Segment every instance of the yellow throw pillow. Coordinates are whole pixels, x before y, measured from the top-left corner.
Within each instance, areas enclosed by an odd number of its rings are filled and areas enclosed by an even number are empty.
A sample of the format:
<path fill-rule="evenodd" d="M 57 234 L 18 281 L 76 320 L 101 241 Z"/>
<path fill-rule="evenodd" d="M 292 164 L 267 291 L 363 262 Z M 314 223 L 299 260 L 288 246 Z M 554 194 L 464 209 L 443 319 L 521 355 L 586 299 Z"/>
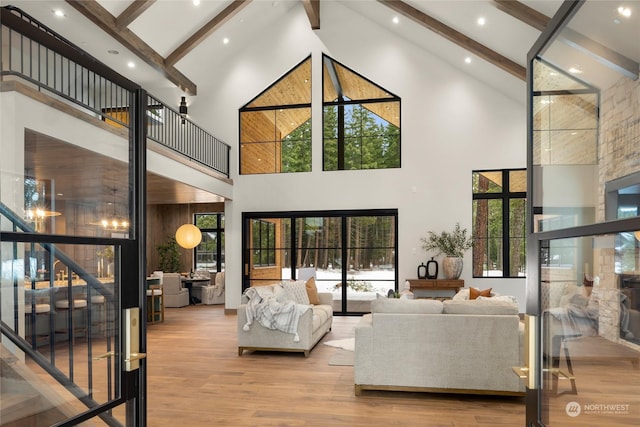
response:
<path fill-rule="evenodd" d="M 474 301 L 477 297 L 481 296 L 486 297 L 490 297 L 491 295 L 492 288 L 489 288 L 484 290 L 480 290 L 476 288 L 471 287 L 470 290 L 469 299 Z"/>
<path fill-rule="evenodd" d="M 306 285 L 306 289 L 309 300 L 309 303 L 313 305 L 319 305 L 320 303 L 319 297 L 314 277 L 311 277 L 307 280 Z"/>

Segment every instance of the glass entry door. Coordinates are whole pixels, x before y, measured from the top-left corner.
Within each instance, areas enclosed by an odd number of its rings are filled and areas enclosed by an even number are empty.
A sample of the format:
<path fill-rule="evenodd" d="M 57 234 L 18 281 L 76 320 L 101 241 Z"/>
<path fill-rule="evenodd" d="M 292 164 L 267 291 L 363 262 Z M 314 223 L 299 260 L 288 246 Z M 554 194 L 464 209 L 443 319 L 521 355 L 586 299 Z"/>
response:
<path fill-rule="evenodd" d="M 12 88 L 0 93 L 1 110 L 13 113 L 0 115 L 0 184 L 0 341 L 2 425 L 111 426 L 145 426 L 145 316 L 139 311 L 144 305 L 144 226 L 146 95 L 138 86 L 113 72 L 18 9 L 2 7 L 2 74 L 12 75 Z"/>
<path fill-rule="evenodd" d="M 637 160 L 640 156 L 640 45 L 634 41 L 640 37 L 640 10 L 632 4 L 588 0 L 584 1 L 565 1 L 529 53 L 528 196 L 529 200 L 527 250 L 527 315 L 528 339 L 527 376 L 527 426 L 617 426 L 640 425 L 640 167 Z"/>

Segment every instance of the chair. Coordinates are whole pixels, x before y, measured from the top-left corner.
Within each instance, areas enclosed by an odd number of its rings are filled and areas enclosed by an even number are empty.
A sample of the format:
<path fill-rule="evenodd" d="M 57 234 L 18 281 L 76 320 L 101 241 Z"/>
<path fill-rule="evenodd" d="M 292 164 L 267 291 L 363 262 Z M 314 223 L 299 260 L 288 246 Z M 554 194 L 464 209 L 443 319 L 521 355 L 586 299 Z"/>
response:
<path fill-rule="evenodd" d="M 38 300 L 32 301 L 33 296 L 30 296 L 30 290 L 28 290 L 27 296 L 25 299 L 25 339 L 31 343 L 33 347 L 37 347 L 37 345 L 42 343 L 46 344 L 49 340 L 50 335 L 49 320 L 51 313 L 51 306 L 47 303 L 39 303 Z"/>
<path fill-rule="evenodd" d="M 158 276 L 154 274 L 151 278 L 147 279 L 147 287 L 146 291 L 147 303 L 147 322 L 151 323 L 162 322 L 164 321 L 164 300 L 163 279 L 162 275 Z"/>
<path fill-rule="evenodd" d="M 56 333 L 69 334 L 71 341 L 75 343 L 75 338 L 79 331 L 87 338 L 87 319 L 86 315 L 87 307 L 87 301 L 86 297 L 75 298 L 71 300 L 71 306 L 68 299 L 65 298 L 55 301 L 55 307 L 57 312 L 56 327 Z M 72 330 L 70 331 L 70 325 Z"/>
<path fill-rule="evenodd" d="M 182 287 L 180 276 L 178 273 L 164 273 L 163 278 L 163 289 L 164 307 L 183 307 L 189 305 L 189 293 L 188 289 Z"/>
<path fill-rule="evenodd" d="M 225 289 L 224 272 L 220 272 L 215 274 L 213 282 L 205 286 L 194 287 L 194 293 L 198 291 L 199 295 L 195 295 L 201 300 L 202 304 L 208 305 L 219 304 L 225 304 Z M 207 271 L 207 275 L 211 276 Z"/>

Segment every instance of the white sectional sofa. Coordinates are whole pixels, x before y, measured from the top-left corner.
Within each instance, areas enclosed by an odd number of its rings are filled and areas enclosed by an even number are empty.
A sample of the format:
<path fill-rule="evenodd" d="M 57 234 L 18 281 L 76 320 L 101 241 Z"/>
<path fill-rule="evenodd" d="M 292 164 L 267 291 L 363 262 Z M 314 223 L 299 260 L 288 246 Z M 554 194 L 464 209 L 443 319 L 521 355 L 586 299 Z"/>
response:
<path fill-rule="evenodd" d="M 360 395 L 363 390 L 393 390 L 480 394 L 523 395 L 525 386 L 511 368 L 523 365 L 524 328 L 518 315 L 518 305 L 509 302 L 485 300 L 451 301 L 396 299 L 377 299 L 372 304 L 372 313 L 363 317 L 355 329 L 355 394 Z"/>
<path fill-rule="evenodd" d="M 257 287 L 265 299 L 274 298 L 282 302 L 292 301 L 298 304 L 298 308 L 301 313 L 298 319 L 296 334 L 266 327 L 257 319 L 250 319 L 247 313 L 249 299 L 246 291 L 237 310 L 237 327 L 238 353 L 241 357 L 244 350 L 261 351 L 271 351 L 302 352 L 307 358 L 311 350 L 332 327 L 333 314 L 331 293 L 316 293 L 318 298 L 315 302 L 320 304 L 311 304 L 309 300 L 304 300 L 299 291 L 297 297 L 286 292 L 283 288 L 283 284 L 287 287 L 288 283 L 279 284 Z M 301 280 L 302 285 L 304 289 L 305 282 Z"/>

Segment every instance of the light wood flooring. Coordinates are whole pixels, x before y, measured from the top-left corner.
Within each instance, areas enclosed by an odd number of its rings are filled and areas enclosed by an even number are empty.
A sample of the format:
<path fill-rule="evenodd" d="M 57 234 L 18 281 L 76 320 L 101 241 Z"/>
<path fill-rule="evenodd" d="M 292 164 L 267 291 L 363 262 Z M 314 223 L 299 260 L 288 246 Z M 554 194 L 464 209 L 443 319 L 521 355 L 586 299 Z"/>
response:
<path fill-rule="evenodd" d="M 353 366 L 329 366 L 329 361 L 338 349 L 318 343 L 307 359 L 300 353 L 285 353 L 245 352 L 243 356 L 238 356 L 236 334 L 236 315 L 224 315 L 224 307 L 199 305 L 165 310 L 166 322 L 148 325 L 148 425 L 152 427 L 175 426 L 329 426 L 333 427 L 418 426 L 524 426 L 525 407 L 523 398 L 367 391 L 360 397 L 354 396 Z M 334 317 L 333 329 L 322 341 L 351 337 L 359 317 Z M 390 369 L 410 369 L 410 367 L 395 367 L 390 364 Z"/>

